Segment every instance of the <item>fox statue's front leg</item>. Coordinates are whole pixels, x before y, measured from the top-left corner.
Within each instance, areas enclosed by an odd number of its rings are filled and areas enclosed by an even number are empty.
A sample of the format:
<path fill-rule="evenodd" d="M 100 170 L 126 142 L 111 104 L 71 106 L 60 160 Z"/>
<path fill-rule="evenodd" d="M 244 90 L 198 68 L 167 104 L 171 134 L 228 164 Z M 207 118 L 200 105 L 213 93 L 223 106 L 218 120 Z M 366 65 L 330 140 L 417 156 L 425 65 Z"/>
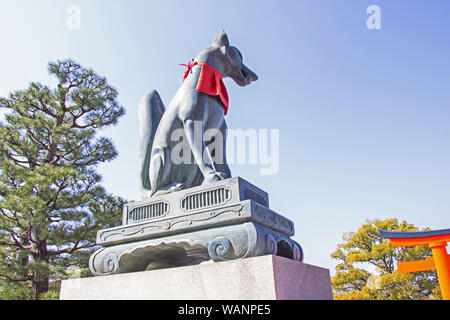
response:
<path fill-rule="evenodd" d="M 195 161 L 204 178 L 206 183 L 225 179 L 230 177 L 226 172 L 222 172 L 216 167 L 212 159 L 205 140 L 205 131 L 207 128 L 218 128 L 224 122 L 223 115 L 223 108 L 214 99 L 207 95 L 196 92 L 194 97 L 183 101 L 191 100 L 191 104 L 186 104 L 181 108 L 179 115 L 184 127 L 185 136 L 193 155 Z M 216 132 L 220 131 L 215 129 Z"/>
<path fill-rule="evenodd" d="M 204 125 L 203 121 L 188 119 L 183 121 L 186 138 L 188 142 L 192 152 L 195 161 L 203 176 L 206 183 L 221 180 L 229 177 L 225 173 L 217 171 L 207 149 L 206 144 L 204 140 Z"/>
<path fill-rule="evenodd" d="M 206 145 L 208 149 L 216 171 L 224 174 L 227 178 L 231 178 L 231 171 L 227 162 L 226 155 L 227 126 L 224 118 L 222 122 L 218 129 L 209 129 L 206 131 L 211 131 L 211 135 L 204 138 L 207 142 L 209 139 L 209 144 Z"/>

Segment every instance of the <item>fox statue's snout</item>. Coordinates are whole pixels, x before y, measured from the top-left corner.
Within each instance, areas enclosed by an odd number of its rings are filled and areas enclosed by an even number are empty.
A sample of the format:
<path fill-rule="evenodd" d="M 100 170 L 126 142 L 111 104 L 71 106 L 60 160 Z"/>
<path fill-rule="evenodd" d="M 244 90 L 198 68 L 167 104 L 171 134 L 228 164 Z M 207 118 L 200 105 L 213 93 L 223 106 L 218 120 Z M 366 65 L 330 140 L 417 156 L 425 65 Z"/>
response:
<path fill-rule="evenodd" d="M 228 50 L 228 59 L 230 60 L 231 70 L 227 75 L 235 81 L 238 85 L 243 87 L 250 84 L 252 82 L 258 80 L 258 76 L 250 69 L 244 64 L 242 60 L 242 56 L 238 49 L 232 46 Z"/>
<path fill-rule="evenodd" d="M 247 84 L 249 84 L 254 81 L 258 80 L 258 77 L 254 72 L 244 65 L 241 68 L 241 73 L 247 81 Z"/>

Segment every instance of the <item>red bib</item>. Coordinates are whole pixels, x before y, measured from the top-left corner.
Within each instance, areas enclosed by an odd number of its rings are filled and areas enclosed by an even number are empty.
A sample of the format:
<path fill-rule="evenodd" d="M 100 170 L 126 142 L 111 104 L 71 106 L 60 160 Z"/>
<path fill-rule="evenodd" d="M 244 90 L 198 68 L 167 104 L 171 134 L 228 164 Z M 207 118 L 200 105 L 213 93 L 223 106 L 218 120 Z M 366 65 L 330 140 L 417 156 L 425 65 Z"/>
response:
<path fill-rule="evenodd" d="M 188 76 L 192 68 L 197 65 L 201 65 L 202 67 L 201 73 L 197 85 L 196 90 L 210 95 L 218 95 L 223 103 L 224 109 L 224 114 L 226 115 L 228 110 L 229 104 L 229 99 L 227 91 L 222 79 L 222 76 L 219 71 L 210 65 L 206 63 L 199 63 L 195 62 L 195 63 L 187 65 L 188 69 L 183 76 L 182 81 Z"/>

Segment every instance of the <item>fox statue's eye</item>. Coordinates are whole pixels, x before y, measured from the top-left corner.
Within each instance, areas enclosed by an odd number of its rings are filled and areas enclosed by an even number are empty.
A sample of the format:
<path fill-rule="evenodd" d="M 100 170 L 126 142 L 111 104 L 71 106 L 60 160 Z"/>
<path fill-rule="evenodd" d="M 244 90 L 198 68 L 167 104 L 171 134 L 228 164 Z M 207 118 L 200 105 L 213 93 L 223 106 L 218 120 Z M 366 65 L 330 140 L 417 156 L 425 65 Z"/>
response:
<path fill-rule="evenodd" d="M 236 50 L 238 53 L 240 57 L 241 61 L 243 61 L 243 57 L 241 53 L 237 48 Z"/>
<path fill-rule="evenodd" d="M 242 61 L 243 61 L 243 57 L 240 51 L 235 47 L 230 47 L 234 50 L 230 50 L 232 53 L 233 58 L 238 58 Z"/>

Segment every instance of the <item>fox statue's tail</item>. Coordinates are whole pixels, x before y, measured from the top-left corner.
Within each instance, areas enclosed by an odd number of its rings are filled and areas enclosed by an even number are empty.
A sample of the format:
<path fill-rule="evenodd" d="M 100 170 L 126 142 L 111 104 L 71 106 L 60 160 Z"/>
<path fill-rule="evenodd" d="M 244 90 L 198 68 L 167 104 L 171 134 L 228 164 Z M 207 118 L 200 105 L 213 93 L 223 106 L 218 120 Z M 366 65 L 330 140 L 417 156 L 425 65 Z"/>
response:
<path fill-rule="evenodd" d="M 139 153 L 138 176 L 138 182 L 140 191 L 143 198 L 150 196 L 151 188 L 149 176 L 149 169 L 153 142 L 157 129 L 163 114 L 165 111 L 165 107 L 157 91 L 155 90 L 143 97 L 139 104 L 138 111 L 138 124 L 140 136 Z"/>

